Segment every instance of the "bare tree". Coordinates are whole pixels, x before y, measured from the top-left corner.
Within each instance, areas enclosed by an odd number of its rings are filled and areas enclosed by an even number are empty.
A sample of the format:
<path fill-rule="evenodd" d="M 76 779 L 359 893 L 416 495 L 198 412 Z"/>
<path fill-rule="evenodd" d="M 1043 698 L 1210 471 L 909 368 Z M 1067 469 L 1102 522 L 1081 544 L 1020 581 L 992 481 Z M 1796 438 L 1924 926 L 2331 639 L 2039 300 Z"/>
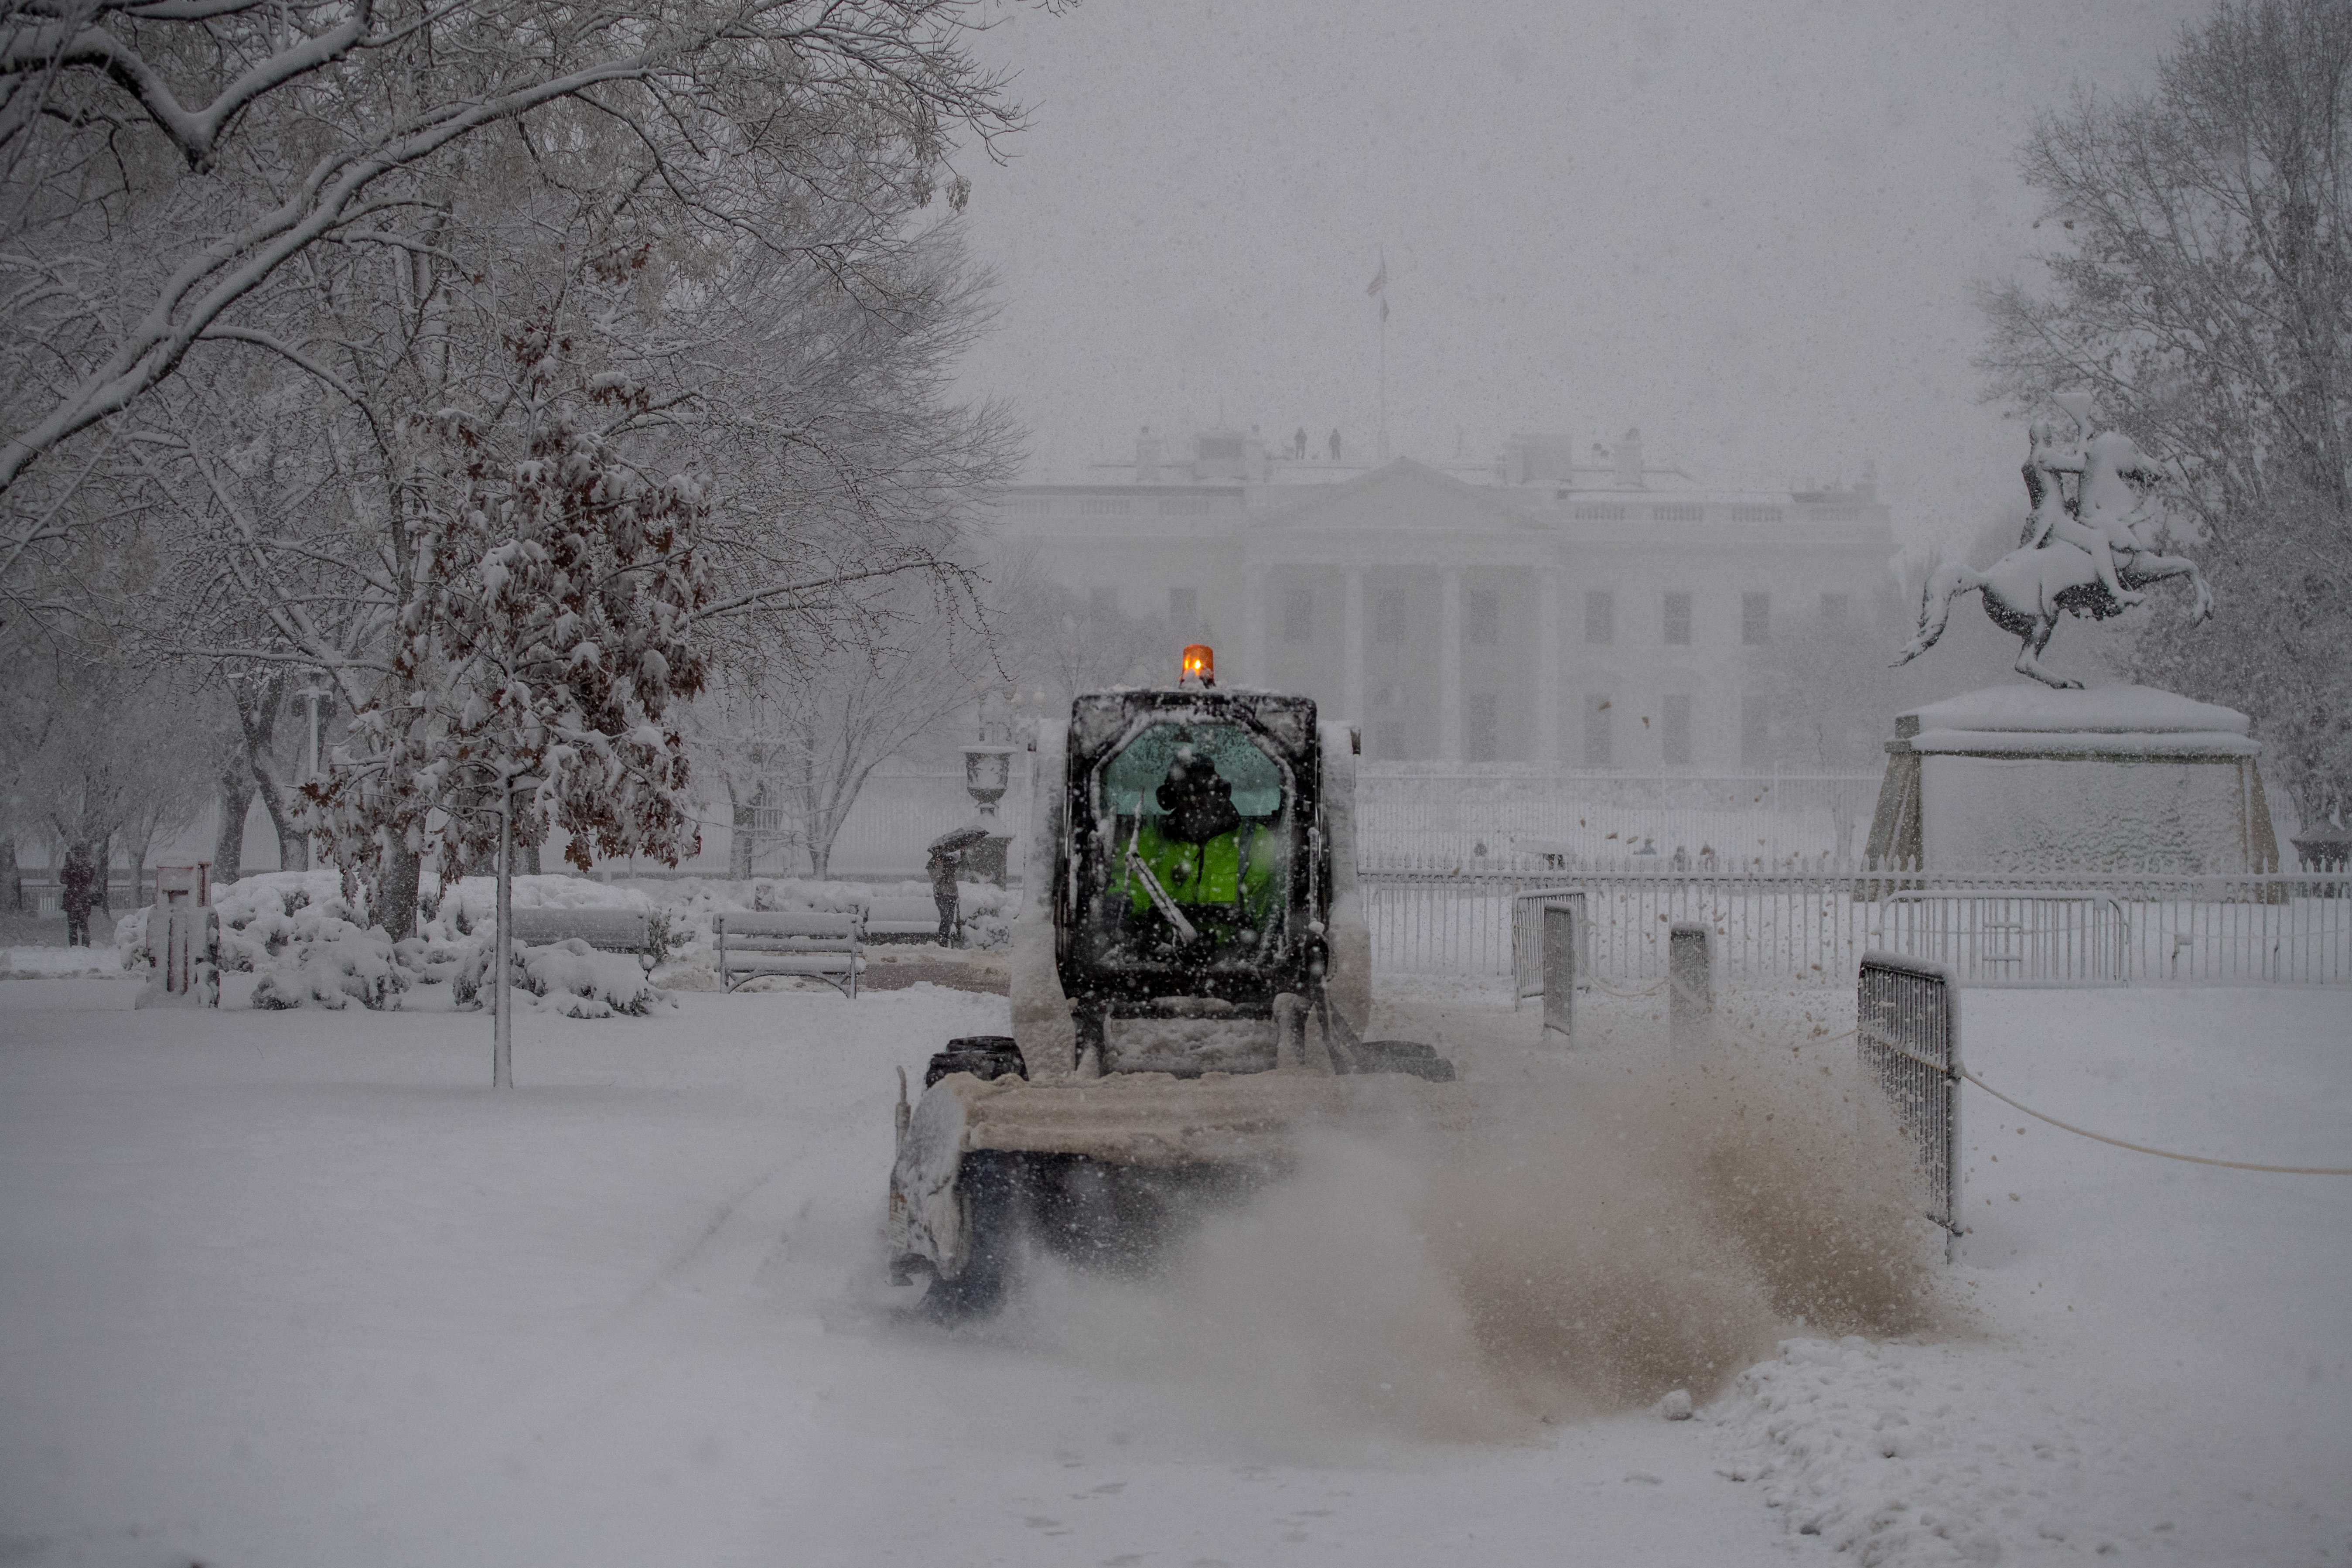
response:
<path fill-rule="evenodd" d="M 966 188 L 946 162 L 956 132 L 988 139 L 1014 123 L 1000 85 L 966 51 L 975 0 L 651 0 L 619 12 L 522 0 L 442 7 L 423 0 L 181 4 L 179 0 L 16 0 L 0 24 L 0 154 L 8 159 L 5 336 L 0 336 L 0 492 L 14 490 L 46 456 L 91 432 L 98 450 L 67 461 L 38 493 L 12 499 L 9 536 L 0 540 L 0 584 L 30 551 L 68 537 L 75 519 L 64 501 L 107 447 L 102 428 L 175 374 L 194 351 L 276 356 L 337 396 L 365 395 L 283 320 L 283 295 L 313 286 L 295 265 L 326 249 L 380 248 L 411 263 L 430 289 L 454 193 L 467 189 L 482 159 L 522 155 L 551 170 L 592 166 L 607 207 L 660 211 L 659 236 L 674 251 L 793 258 L 852 278 L 875 237 L 942 184 L 958 205 Z"/>
<path fill-rule="evenodd" d="M 1993 336 L 1984 361 L 1997 395 L 2023 408 L 2073 386 L 2091 389 L 2105 416 L 2155 454 L 2179 462 L 2221 614 L 2200 631 L 2161 618 L 2146 623 L 2133 655 L 2134 672 L 2244 709 L 2260 720 L 2266 750 L 2306 826 L 2345 821 L 2352 797 L 2352 10 L 2338 0 L 2229 0 L 2179 37 L 2152 89 L 2105 102 L 2085 95 L 2037 126 L 2022 155 L 2026 180 L 2046 196 L 2044 223 L 2065 236 L 2038 288 L 2017 282 L 1985 293 Z"/>
<path fill-rule="evenodd" d="M 760 813 L 774 813 L 781 825 L 772 842 L 801 848 L 813 876 L 825 878 L 841 827 L 874 771 L 970 708 L 984 689 L 1003 681 L 965 596 L 946 586 L 912 580 L 868 598 L 860 621 L 822 649 L 801 647 L 782 658 L 734 661 L 699 721 L 698 738 L 729 790 L 738 846 L 730 857 L 730 875 L 749 876 L 761 835 Z"/>
<path fill-rule="evenodd" d="M 322 397 L 311 379 L 277 361 L 191 364 L 131 423 L 131 484 L 162 493 L 188 529 L 178 542 L 176 582 L 194 607 L 177 617 L 176 651 L 244 671 L 322 670 L 344 711 L 363 712 L 390 679 L 396 632 L 444 589 L 418 544 L 446 525 L 449 490 L 431 477 L 434 444 L 454 416 L 489 446 L 526 441 L 514 353 L 520 321 L 598 384 L 639 389 L 593 416 L 599 447 L 650 485 L 688 475 L 704 510 L 696 535 L 712 591 L 691 615 L 699 637 L 730 616 L 758 616 L 768 649 L 829 647 L 864 593 L 899 575 L 959 581 L 949 556 L 973 489 L 1002 478 L 1011 446 L 1003 409 L 949 404 L 942 395 L 953 357 L 982 321 L 985 281 L 941 226 L 903 232 L 879 214 L 812 210 L 842 236 L 866 227 L 852 276 L 756 248 L 697 252 L 657 238 L 649 215 L 614 206 L 597 167 L 568 184 L 530 158 L 482 175 L 482 188 L 448 200 L 439 258 L 342 248 L 302 259 L 301 273 L 315 279 L 308 333 L 353 396 Z M 371 873 L 388 879 L 380 905 L 396 921 L 417 875 L 413 849 L 396 840 Z"/>
<path fill-rule="evenodd" d="M 111 861 L 119 849 L 129 862 L 135 898 L 141 868 L 156 841 L 194 822 L 205 801 L 205 779 L 185 762 L 205 746 L 203 708 L 187 682 L 173 679 L 169 672 L 131 666 L 103 640 L 68 643 L 51 638 L 32 661 L 11 671 L 10 679 L 43 712 L 41 746 L 22 761 L 16 787 L 55 850 L 82 845 L 108 880 L 106 901 L 111 907 Z"/>
<path fill-rule="evenodd" d="M 1166 677 L 1177 655 L 1173 630 L 1162 617 L 1132 616 L 1099 600 L 1084 597 L 1049 577 L 1032 554 L 1014 557 L 1000 570 L 991 595 L 992 617 L 1005 666 L 1021 689 L 1044 693 L 1049 702 L 1065 705 L 1076 693 Z"/>

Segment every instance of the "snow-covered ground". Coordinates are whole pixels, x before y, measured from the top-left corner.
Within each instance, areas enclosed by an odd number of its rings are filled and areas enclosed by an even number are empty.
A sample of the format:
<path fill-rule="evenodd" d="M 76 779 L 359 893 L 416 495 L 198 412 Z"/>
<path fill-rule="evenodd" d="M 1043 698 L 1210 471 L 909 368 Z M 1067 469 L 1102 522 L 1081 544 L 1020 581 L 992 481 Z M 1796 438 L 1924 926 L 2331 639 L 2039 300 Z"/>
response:
<path fill-rule="evenodd" d="M 2352 1181 L 2252 1174 L 2160 1162 L 2052 1131 L 1970 1089 L 1965 1110 L 1970 1221 L 1951 1328 L 1915 1343 L 1789 1340 L 1685 1423 L 1632 1411 L 1472 1441 L 1441 1441 L 1347 1413 L 1388 1387 L 1381 1363 L 1333 1360 L 1297 1398 L 1282 1363 L 1318 1356 L 1294 1310 L 1323 1288 L 1311 1250 L 1234 1310 L 1236 1375 L 1150 1337 L 1170 1321 L 1145 1295 L 1051 1277 L 1003 1325 L 975 1332 L 931 1328 L 877 1277 L 894 1080 L 950 1035 L 1002 1030 L 1003 999 L 943 989 L 679 995 L 679 1009 L 636 1020 L 519 1016 L 515 1092 L 488 1090 L 488 1024 L 422 986 L 398 1013 L 247 1011 L 252 977 L 230 975 L 220 1013 L 131 1012 L 136 983 L 103 977 L 9 980 L 0 996 L 0 1562 L 39 1563 L 1732 1563 L 1801 1561 L 2068 1563 L 2106 1552 L 2168 1564 L 2352 1562 Z M 1969 992 L 1967 1055 L 1987 1080 L 2064 1119 L 2169 1148 L 2284 1163 L 2352 1164 L 2352 1009 L 2343 990 Z M 1660 1049 L 1656 999 L 1589 998 L 1586 1061 L 1534 1055 L 1532 1022 L 1471 989 L 1400 996 L 1394 1022 L 1440 1030 L 1474 1086 L 1580 1080 Z M 1851 1052 L 1852 999 L 1813 991 L 1735 998 L 1727 1026 L 1738 1047 L 1824 1061 Z"/>

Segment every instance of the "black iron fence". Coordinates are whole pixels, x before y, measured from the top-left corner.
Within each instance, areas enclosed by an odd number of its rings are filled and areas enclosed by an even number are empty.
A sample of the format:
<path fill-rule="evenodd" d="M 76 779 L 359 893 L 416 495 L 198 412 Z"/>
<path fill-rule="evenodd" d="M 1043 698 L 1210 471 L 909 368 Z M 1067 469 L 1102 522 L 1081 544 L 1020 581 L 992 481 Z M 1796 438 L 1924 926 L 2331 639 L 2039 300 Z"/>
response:
<path fill-rule="evenodd" d="M 1875 1086 L 1912 1154 L 1922 1211 L 1946 1232 L 1948 1258 L 1959 1233 L 1960 1055 L 1958 984 L 1948 966 L 1875 950 L 1863 956 L 1857 988 L 1857 1047 L 1863 1082 Z"/>

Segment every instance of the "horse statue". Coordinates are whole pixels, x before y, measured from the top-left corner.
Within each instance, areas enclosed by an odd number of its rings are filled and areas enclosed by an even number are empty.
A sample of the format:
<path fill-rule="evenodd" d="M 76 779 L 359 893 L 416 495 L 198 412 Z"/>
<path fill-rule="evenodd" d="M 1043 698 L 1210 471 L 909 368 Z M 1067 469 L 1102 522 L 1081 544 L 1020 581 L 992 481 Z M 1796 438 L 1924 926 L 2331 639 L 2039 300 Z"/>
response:
<path fill-rule="evenodd" d="M 1895 662 L 1898 667 L 1920 656 L 1941 637 L 1955 597 L 1979 592 L 1988 618 L 2021 639 L 2016 671 L 2056 689 L 2080 689 L 2082 681 L 2053 674 L 2039 660 L 2064 612 L 2103 620 L 2143 601 L 2142 588 L 2154 582 L 2185 575 L 2195 590 L 2191 621 L 2202 623 L 2212 612 L 2210 588 L 2192 559 L 2161 552 L 2165 523 L 2151 491 L 2169 472 L 2119 431 L 2100 432 L 2081 447 L 2063 447 L 2048 421 L 2033 424 L 2023 477 L 2033 510 L 2017 547 L 1980 572 L 1961 564 L 1932 563 L 1924 585 L 1917 631 Z M 2061 399 L 2087 434 L 2087 409 Z M 2067 496 L 2064 476 L 2078 476 L 2077 493 Z"/>

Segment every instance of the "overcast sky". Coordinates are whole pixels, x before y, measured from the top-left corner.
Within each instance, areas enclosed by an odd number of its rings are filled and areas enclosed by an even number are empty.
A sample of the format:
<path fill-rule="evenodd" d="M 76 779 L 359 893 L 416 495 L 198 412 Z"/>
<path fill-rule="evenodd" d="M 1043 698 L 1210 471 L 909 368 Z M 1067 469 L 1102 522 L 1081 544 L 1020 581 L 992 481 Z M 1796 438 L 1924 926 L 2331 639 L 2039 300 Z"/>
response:
<path fill-rule="evenodd" d="M 967 366 L 968 387 L 1013 397 L 1033 432 L 1032 479 L 1082 479 L 1088 460 L 1129 454 L 1139 424 L 1183 434 L 1215 421 L 1370 443 L 1376 427 L 1378 314 L 1365 292 L 1384 246 L 1389 270 L 1388 386 L 1392 449 L 1416 457 L 1490 456 L 1513 429 L 1569 430 L 1589 441 L 1638 424 L 1649 448 L 1716 484 L 1771 488 L 1854 478 L 1873 460 L 1906 537 L 1969 531 L 2021 497 L 2021 436 L 1979 399 L 1982 328 L 1970 284 L 2019 272 L 2045 240 L 2015 156 L 2036 112 L 2063 105 L 2075 84 L 2106 94 L 2142 88 L 2179 26 L 2205 8 L 2171 0 L 1969 0 L 1965 4 L 1696 4 L 1646 9 L 1508 0 L 1448 5 L 1377 0 L 1087 0 L 1064 15 L 1013 9 L 985 48 L 1015 69 L 1034 121 L 1002 168 L 973 160 L 972 238 L 1003 279 L 1002 324 Z"/>

